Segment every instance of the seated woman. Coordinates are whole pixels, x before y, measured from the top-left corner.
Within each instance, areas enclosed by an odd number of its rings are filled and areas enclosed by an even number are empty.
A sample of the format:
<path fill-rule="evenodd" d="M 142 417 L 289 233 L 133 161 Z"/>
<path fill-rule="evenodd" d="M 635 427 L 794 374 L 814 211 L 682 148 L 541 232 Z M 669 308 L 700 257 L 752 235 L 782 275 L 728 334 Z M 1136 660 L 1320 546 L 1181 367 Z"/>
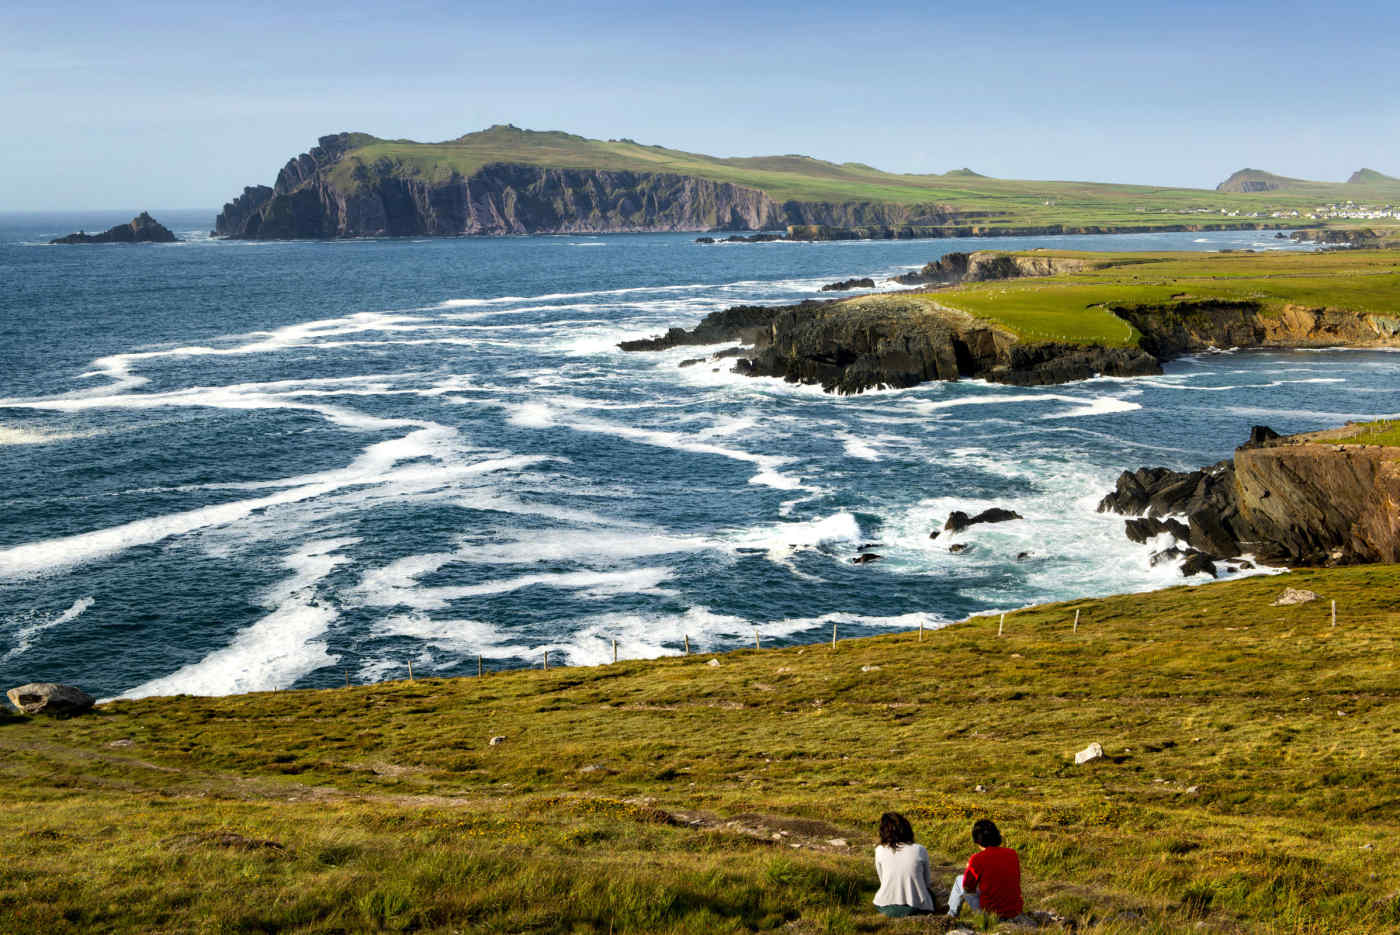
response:
<path fill-rule="evenodd" d="M 992 913 L 1002 919 L 1013 919 L 1023 912 L 1019 859 L 1015 850 L 1002 846 L 1002 838 L 998 828 L 990 819 L 980 819 L 974 823 L 971 834 L 974 843 L 980 847 L 979 852 L 972 855 L 963 874 L 954 879 L 950 894 L 948 916 L 955 917 L 964 901 L 973 912 L 980 910 Z"/>
<path fill-rule="evenodd" d="M 904 816 L 895 812 L 887 812 L 881 816 L 879 828 L 879 843 L 875 849 L 875 863 L 880 887 L 873 900 L 877 909 L 886 916 L 899 917 L 932 913 L 935 908 L 929 889 L 929 858 L 925 847 L 915 843 L 912 827 Z"/>

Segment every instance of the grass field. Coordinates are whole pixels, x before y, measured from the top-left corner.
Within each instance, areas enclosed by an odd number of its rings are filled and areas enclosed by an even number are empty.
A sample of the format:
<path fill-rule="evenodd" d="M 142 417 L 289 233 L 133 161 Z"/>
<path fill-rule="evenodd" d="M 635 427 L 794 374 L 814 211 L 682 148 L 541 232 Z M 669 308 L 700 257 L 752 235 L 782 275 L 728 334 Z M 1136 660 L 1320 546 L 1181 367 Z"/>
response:
<path fill-rule="evenodd" d="M 1120 346 L 1135 343 L 1138 333 L 1108 309 L 1115 307 L 1162 307 L 1213 300 L 1258 303 L 1263 314 L 1280 314 L 1289 305 L 1311 308 L 1335 308 L 1400 318 L 1400 250 L 1343 251 L 1312 253 L 1131 253 L 1111 254 L 1058 251 L 1035 251 L 1021 255 L 1038 258 L 1057 257 L 1092 262 L 1095 268 L 1055 276 L 1014 279 L 969 284 L 928 294 L 931 300 L 1001 325 L 1023 339 Z"/>
<path fill-rule="evenodd" d="M 1400 420 L 1383 420 L 1357 424 L 1354 432 L 1345 434 L 1335 440 L 1353 444 L 1378 445 L 1400 447 Z"/>
<path fill-rule="evenodd" d="M 925 920 L 885 920 L 871 910 L 873 827 L 886 808 L 909 815 L 943 886 L 968 855 L 972 819 L 991 815 L 1023 858 L 1028 908 L 1057 910 L 1089 933 L 1379 933 L 1400 931 L 1400 807 L 1394 766 L 1400 754 L 1400 567 L 1372 565 L 1037 607 L 998 619 L 980 618 L 945 629 L 813 646 L 325 690 L 112 703 L 76 720 L 14 719 L 0 725 L 0 930 L 18 932 L 710 932 L 776 930 L 800 933 L 940 931 Z M 1316 590 L 1317 602 L 1270 606 L 1285 585 Z M 1097 740 L 1106 758 L 1076 767 L 1071 754 Z"/>
<path fill-rule="evenodd" d="M 762 189 L 777 201 L 838 202 L 872 202 L 905 205 L 943 205 L 959 211 L 990 212 L 996 225 L 1137 225 L 1238 222 L 1219 211 L 1267 212 L 1272 210 L 1311 210 L 1321 204 L 1347 201 L 1400 202 L 1400 183 L 1381 176 L 1362 184 L 1295 182 L 1286 189 L 1259 194 L 1234 194 L 1203 190 L 1084 182 L 1005 180 L 954 171 L 943 174 L 894 174 L 857 163 L 838 164 L 798 155 L 740 158 L 721 158 L 646 145 L 629 140 L 595 140 L 560 132 L 540 132 L 499 125 L 455 140 L 433 143 L 381 140 L 357 134 L 358 146 L 334 167 L 331 177 L 339 188 L 353 189 L 359 169 L 379 165 L 392 172 L 439 181 L 470 175 L 491 162 L 566 168 L 675 173 Z"/>

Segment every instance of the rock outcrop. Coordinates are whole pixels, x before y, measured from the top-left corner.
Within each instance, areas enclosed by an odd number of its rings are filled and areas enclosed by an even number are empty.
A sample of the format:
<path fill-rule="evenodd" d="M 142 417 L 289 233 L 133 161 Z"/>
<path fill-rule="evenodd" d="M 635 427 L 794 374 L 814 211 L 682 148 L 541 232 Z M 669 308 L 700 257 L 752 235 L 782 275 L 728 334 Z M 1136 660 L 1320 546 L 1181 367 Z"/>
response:
<path fill-rule="evenodd" d="M 81 713 L 91 708 L 95 702 L 92 696 L 75 687 L 56 683 L 47 682 L 43 683 L 31 683 L 10 689 L 7 693 L 8 700 L 22 713 L 32 715 L 41 713 L 50 715 L 67 716 Z"/>
<path fill-rule="evenodd" d="M 1394 315 L 1289 305 L 1276 312 L 1255 301 L 1194 300 L 1188 297 L 1164 306 L 1109 306 L 1111 312 L 1133 325 L 1142 335 L 1141 346 L 1158 359 L 1168 359 L 1185 354 L 1217 348 L 1374 346 L 1400 346 L 1400 310 Z"/>
<path fill-rule="evenodd" d="M 826 284 L 821 287 L 820 291 L 824 292 L 839 291 L 848 291 L 854 289 L 873 289 L 876 285 L 873 279 L 869 277 L 862 278 L 853 278 L 841 281 Z"/>
<path fill-rule="evenodd" d="M 1293 225 L 1276 222 L 1238 221 L 1180 224 L 1122 225 L 1025 225 L 985 223 L 969 224 L 963 222 L 973 213 L 950 214 L 944 224 L 911 224 L 888 226 L 788 225 L 787 239 L 798 241 L 821 241 L 984 238 L 1023 236 L 1088 235 L 1180 232 L 1201 232 L 1235 230 L 1271 230 L 1292 229 Z"/>
<path fill-rule="evenodd" d="M 1294 231 L 1290 239 L 1301 242 L 1311 242 L 1330 245 L 1369 246 L 1378 244 L 1381 236 L 1374 230 L 1360 228 L 1344 229 L 1311 228 Z"/>
<path fill-rule="evenodd" d="M 1103 498 L 1098 510 L 1145 517 L 1127 521 L 1128 537 L 1144 542 L 1148 533 L 1168 532 L 1213 562 L 1250 554 L 1272 564 L 1329 565 L 1400 561 L 1400 448 L 1335 443 L 1348 429 L 1280 438 L 1265 427 L 1256 427 L 1249 442 L 1237 449 L 1233 458 L 1197 471 L 1181 472 L 1152 467 L 1121 474 L 1114 492 Z M 1150 525 L 1165 515 L 1185 516 L 1187 524 L 1169 519 L 1158 525 Z"/>
<path fill-rule="evenodd" d="M 157 221 L 147 212 L 143 211 L 130 222 L 124 225 L 117 225 L 102 233 L 94 235 L 79 232 L 52 240 L 51 244 L 71 245 L 75 244 L 136 243 L 171 243 L 179 240 L 172 232 Z"/>

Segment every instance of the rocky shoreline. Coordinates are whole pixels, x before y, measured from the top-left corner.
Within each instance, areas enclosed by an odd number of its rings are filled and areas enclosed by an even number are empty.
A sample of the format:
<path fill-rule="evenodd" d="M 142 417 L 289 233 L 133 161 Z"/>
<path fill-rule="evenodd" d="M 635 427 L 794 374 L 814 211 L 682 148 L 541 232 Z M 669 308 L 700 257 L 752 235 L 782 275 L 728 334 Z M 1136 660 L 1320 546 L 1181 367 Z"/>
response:
<path fill-rule="evenodd" d="M 1166 534 L 1174 543 L 1153 556 L 1153 562 L 1183 559 L 1182 574 L 1207 573 L 1215 577 L 1222 563 L 1229 571 L 1251 566 L 1250 559 L 1277 565 L 1327 566 L 1400 561 L 1400 448 L 1344 443 L 1348 428 L 1284 437 L 1266 427 L 1257 425 L 1231 458 L 1195 471 L 1180 472 L 1161 467 L 1120 474 L 1115 490 L 1100 501 L 1099 511 L 1126 514 L 1125 533 L 1133 542 L 1147 542 Z"/>
<path fill-rule="evenodd" d="M 810 300 L 787 306 L 740 306 L 707 315 L 692 331 L 674 327 L 663 336 L 620 342 L 622 351 L 659 351 L 678 346 L 738 342 L 712 358 L 737 357 L 734 372 L 820 385 L 827 391 L 848 394 L 879 388 L 905 388 L 925 381 L 973 378 L 1020 386 L 1051 385 L 1102 376 L 1130 377 L 1160 374 L 1163 361 L 1215 348 L 1400 346 L 1400 317 L 1326 307 L 1289 306 L 1268 310 L 1261 300 L 1193 298 L 1185 292 L 1162 304 L 1103 304 L 1106 310 L 1137 330 L 1136 346 L 1023 340 L 995 323 L 940 304 L 935 290 L 965 283 L 1072 274 L 1102 267 L 1102 261 L 1091 257 L 980 251 L 948 254 L 892 281 L 917 289 L 848 299 Z M 825 286 L 822 291 L 874 287 L 871 279 L 851 279 Z"/>

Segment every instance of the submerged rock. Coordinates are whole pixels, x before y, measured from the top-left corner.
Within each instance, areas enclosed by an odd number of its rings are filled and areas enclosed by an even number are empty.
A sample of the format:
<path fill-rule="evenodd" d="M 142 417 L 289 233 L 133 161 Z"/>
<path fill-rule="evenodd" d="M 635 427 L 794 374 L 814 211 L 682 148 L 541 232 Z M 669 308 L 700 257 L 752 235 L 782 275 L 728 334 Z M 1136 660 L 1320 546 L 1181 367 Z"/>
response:
<path fill-rule="evenodd" d="M 962 511 L 955 511 L 951 512 L 943 527 L 945 531 L 957 533 L 973 525 L 984 523 L 996 523 L 1024 519 L 1019 513 L 1004 508 L 994 507 L 983 511 L 975 516 L 970 516 Z"/>

